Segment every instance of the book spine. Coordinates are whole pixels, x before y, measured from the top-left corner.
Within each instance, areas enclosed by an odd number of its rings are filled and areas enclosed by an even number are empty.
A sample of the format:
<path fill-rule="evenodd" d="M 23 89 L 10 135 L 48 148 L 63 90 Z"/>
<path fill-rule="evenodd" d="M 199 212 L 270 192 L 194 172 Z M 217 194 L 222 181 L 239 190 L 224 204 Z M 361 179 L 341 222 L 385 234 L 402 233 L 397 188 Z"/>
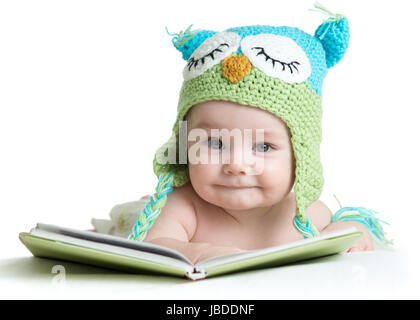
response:
<path fill-rule="evenodd" d="M 186 277 L 191 280 L 201 280 L 206 278 L 207 274 L 205 270 L 204 269 L 200 269 L 196 267 L 193 268 L 195 269 L 191 272 L 192 271 L 187 271 L 185 274 Z"/>

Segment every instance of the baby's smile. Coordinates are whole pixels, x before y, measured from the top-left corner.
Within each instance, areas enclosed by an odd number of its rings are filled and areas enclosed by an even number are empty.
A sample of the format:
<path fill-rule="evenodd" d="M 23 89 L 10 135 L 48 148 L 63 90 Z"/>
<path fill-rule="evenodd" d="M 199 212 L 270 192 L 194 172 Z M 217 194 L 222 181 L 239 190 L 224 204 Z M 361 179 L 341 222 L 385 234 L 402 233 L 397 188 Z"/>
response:
<path fill-rule="evenodd" d="M 253 186 L 224 186 L 232 189 L 236 189 L 240 190 L 245 189 L 250 189 L 255 187 Z"/>

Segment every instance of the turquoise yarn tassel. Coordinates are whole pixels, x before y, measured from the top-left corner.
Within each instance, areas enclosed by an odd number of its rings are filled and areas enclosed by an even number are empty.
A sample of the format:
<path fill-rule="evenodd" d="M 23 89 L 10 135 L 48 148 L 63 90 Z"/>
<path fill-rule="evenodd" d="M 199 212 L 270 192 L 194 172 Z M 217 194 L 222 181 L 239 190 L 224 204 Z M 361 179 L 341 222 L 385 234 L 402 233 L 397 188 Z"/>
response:
<path fill-rule="evenodd" d="M 384 231 L 380 223 L 390 224 L 378 218 L 374 215 L 379 213 L 379 212 L 361 207 L 344 207 L 339 210 L 333 215 L 332 222 L 356 221 L 364 226 L 369 232 L 373 236 L 373 240 L 377 243 L 386 244 L 394 244 L 391 240 L 386 239 Z"/>
<path fill-rule="evenodd" d="M 162 209 L 166 203 L 167 196 L 173 189 L 172 185 L 173 177 L 172 173 L 160 175 L 158 184 L 156 188 L 156 193 L 151 197 L 149 201 L 146 205 L 143 210 L 139 215 L 136 223 L 133 227 L 132 232 L 127 239 L 141 241 L 145 238 L 147 231 L 152 225 L 156 219 L 159 215 Z"/>

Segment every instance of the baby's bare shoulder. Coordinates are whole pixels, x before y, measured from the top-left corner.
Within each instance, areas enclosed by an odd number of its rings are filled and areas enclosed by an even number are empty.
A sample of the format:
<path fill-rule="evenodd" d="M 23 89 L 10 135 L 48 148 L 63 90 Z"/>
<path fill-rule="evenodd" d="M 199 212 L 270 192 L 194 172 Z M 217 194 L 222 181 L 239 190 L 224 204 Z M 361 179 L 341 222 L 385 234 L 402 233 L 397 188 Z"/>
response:
<path fill-rule="evenodd" d="M 317 200 L 309 206 L 306 212 L 307 214 L 310 218 L 312 222 L 319 231 L 323 230 L 325 227 L 331 223 L 332 216 L 332 212 L 321 200 Z"/>
<path fill-rule="evenodd" d="M 196 230 L 197 225 L 195 208 L 192 200 L 191 193 L 188 186 L 184 184 L 184 186 L 174 188 L 172 192 L 168 194 L 166 202 L 152 228 L 149 229 L 146 239 L 145 241 L 156 238 L 165 237 L 188 241 L 192 238 Z"/>
<path fill-rule="evenodd" d="M 183 209 L 187 209 L 191 210 L 195 212 L 194 201 L 193 201 L 195 194 L 192 187 L 189 182 L 182 186 L 174 188 L 172 192 L 168 196 L 166 205 L 169 208 Z M 182 216 L 182 212 L 178 213 Z M 177 211 L 183 211 L 182 209 Z"/>

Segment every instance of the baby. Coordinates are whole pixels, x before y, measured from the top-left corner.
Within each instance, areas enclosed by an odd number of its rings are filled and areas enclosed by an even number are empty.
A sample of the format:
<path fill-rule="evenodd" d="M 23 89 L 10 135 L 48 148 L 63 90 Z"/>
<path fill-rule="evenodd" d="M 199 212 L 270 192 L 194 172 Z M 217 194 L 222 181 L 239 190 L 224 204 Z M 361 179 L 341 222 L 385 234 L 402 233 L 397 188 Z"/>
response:
<path fill-rule="evenodd" d="M 383 232 L 371 211 L 363 208 L 342 207 L 335 215 L 319 200 L 324 182 L 320 157 L 322 107 L 321 103 L 322 83 L 329 69 L 341 60 L 348 47 L 349 31 L 347 18 L 320 8 L 331 16 L 316 29 L 314 37 L 297 28 L 258 25 L 232 28 L 219 32 L 204 30 L 187 31 L 174 35 L 173 44 L 187 62 L 183 71 L 184 82 L 180 94 L 177 117 L 170 139 L 156 151 L 153 163 L 154 172 L 160 179 L 155 193 L 141 212 L 129 238 L 169 247 L 184 253 L 193 263 L 216 256 L 269 247 L 354 226 L 364 234 L 349 251 L 373 249 L 370 233 L 383 240 Z M 343 213 L 353 211 L 351 215 Z"/>
<path fill-rule="evenodd" d="M 252 138 L 231 146 L 229 152 L 237 151 L 244 145 L 248 146 L 251 156 L 263 162 L 263 171 L 258 174 L 249 174 L 256 165 L 248 164 L 242 157 L 241 161 L 233 161 L 234 155 L 230 155 L 230 163 L 188 164 L 190 181 L 169 194 L 165 206 L 147 234 L 144 241 L 173 248 L 183 253 L 194 263 L 215 256 L 275 246 L 304 238 L 291 223 L 296 212 L 295 194 L 291 192 L 294 182 L 295 163 L 289 128 L 281 119 L 266 111 L 253 107 L 226 101 L 208 101 L 199 104 L 190 109 L 186 117 L 189 131 L 199 128 L 208 130 L 208 145 L 205 151 L 209 154 L 225 152 L 221 137 L 210 135 L 211 129 L 241 130 L 252 129 L 253 134 Z M 318 230 L 322 233 L 348 228 L 353 226 L 364 232 L 364 236 L 354 244 L 350 251 L 373 249 L 372 241 L 366 229 L 360 223 L 352 221 L 331 223 L 332 213 L 321 201 L 317 200 L 309 206 L 306 212 Z M 265 128 L 264 140 L 254 143 L 257 129 Z M 189 150 L 194 143 L 189 141 Z"/>

